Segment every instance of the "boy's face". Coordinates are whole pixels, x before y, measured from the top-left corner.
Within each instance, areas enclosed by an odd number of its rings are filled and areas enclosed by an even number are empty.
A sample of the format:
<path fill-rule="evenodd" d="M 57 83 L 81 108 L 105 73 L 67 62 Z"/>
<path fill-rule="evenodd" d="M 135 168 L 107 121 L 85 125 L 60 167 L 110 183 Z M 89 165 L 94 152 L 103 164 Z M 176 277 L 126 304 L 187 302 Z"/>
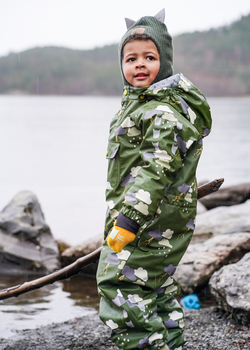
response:
<path fill-rule="evenodd" d="M 124 47 L 123 50 L 122 66 L 124 75 L 126 79 L 132 86 L 137 87 L 145 87 L 150 85 L 155 79 L 159 71 L 160 67 L 160 57 L 156 46 L 152 40 L 136 40 L 127 43 Z"/>

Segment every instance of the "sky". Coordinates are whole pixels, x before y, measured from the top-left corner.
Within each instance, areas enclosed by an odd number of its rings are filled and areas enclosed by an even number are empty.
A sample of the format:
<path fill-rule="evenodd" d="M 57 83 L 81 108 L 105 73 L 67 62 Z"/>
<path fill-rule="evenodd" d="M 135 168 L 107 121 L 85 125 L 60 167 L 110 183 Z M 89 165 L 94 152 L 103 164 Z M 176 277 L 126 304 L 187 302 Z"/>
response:
<path fill-rule="evenodd" d="M 11 52 L 19 52 L 38 46 L 61 46 L 76 49 L 89 49 L 119 42 L 126 29 L 124 17 L 136 20 L 145 15 L 155 15 L 164 7 L 166 11 L 165 22 L 172 36 L 186 32 L 201 31 L 228 25 L 246 15 L 250 14 L 250 0 L 244 0 L 231 1 L 225 0 L 211 0 L 207 1 L 195 0 L 154 0 L 124 0 L 120 1 L 114 0 L 97 0 L 1 0 L 0 31 L 1 35 L 0 44 L 0 56 L 4 56 Z"/>

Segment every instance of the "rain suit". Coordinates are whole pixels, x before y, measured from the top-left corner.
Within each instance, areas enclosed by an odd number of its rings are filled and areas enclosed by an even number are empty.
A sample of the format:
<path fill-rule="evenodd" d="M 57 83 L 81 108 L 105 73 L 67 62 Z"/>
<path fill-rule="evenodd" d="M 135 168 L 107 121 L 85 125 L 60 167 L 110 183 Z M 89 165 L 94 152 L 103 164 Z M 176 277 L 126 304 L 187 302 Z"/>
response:
<path fill-rule="evenodd" d="M 113 341 L 122 349 L 159 349 L 164 346 L 171 349 L 181 349 L 184 342 L 183 334 L 184 326 L 183 312 L 175 297 L 180 293 L 180 287 L 173 277 L 176 267 L 187 248 L 194 230 L 197 201 L 197 192 L 196 169 L 202 150 L 202 139 L 209 134 L 211 126 L 210 108 L 204 96 L 192 83 L 181 74 L 177 74 L 147 87 L 137 88 L 125 85 L 121 109 L 111 121 L 107 155 L 109 161 L 106 197 L 108 206 L 105 230 L 105 239 L 111 229 L 117 216 L 121 213 L 138 223 L 140 228 L 133 242 L 124 247 L 121 253 L 116 253 L 104 242 L 97 273 L 97 279 L 100 296 L 100 318 L 111 328 Z"/>

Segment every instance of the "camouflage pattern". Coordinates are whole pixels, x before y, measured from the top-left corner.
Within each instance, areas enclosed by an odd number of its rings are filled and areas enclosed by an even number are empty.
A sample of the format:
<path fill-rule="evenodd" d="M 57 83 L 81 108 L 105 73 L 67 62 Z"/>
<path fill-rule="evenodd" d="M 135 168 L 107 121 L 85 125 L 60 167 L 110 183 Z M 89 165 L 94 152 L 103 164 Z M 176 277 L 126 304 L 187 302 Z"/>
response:
<path fill-rule="evenodd" d="M 120 349 L 161 349 L 164 345 L 172 349 L 181 349 L 184 342 L 183 334 L 184 326 L 183 312 L 176 298 L 181 289 L 172 276 L 190 241 L 194 230 L 197 201 L 197 192 L 196 169 L 202 150 L 202 138 L 209 134 L 211 126 L 210 108 L 205 98 L 197 88 L 181 74 L 177 74 L 152 85 L 141 88 L 125 87 L 122 102 L 122 107 L 111 122 L 107 158 L 109 159 L 108 180 L 106 195 L 108 207 L 105 230 L 105 239 L 111 229 L 117 216 L 122 213 L 139 224 L 140 228 L 134 241 L 124 247 L 121 253 L 116 253 L 104 242 L 97 273 L 98 289 L 101 297 L 100 304 L 100 317 L 112 330 L 112 339 Z"/>

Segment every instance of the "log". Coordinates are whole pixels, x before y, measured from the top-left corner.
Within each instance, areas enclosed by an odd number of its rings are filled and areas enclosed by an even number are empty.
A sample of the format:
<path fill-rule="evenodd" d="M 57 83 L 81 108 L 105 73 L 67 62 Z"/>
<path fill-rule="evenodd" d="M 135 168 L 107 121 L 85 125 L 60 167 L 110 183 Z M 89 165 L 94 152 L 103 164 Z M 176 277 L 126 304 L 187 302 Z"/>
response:
<path fill-rule="evenodd" d="M 16 286 L 11 287 L 0 291 L 0 300 L 6 299 L 14 296 L 16 297 L 32 290 L 38 289 L 48 284 L 52 284 L 57 281 L 65 279 L 77 274 L 84 267 L 92 263 L 96 262 L 99 258 L 102 246 L 97 249 L 88 255 L 87 255 L 78 259 L 73 263 L 65 267 L 50 274 L 31 281 L 29 282 L 25 282 Z"/>
<path fill-rule="evenodd" d="M 98 261 L 102 247 L 98 248 L 89 254 L 83 257 L 79 258 L 73 263 L 63 268 L 43 277 L 11 287 L 0 291 L 0 300 L 2 300 L 13 297 L 16 297 L 27 292 L 37 289 L 49 284 L 52 284 L 57 281 L 65 279 L 77 274 L 85 267 L 90 264 Z M 218 190 L 224 181 L 224 179 L 216 179 L 216 180 L 201 186 L 198 189 L 198 199 Z"/>

